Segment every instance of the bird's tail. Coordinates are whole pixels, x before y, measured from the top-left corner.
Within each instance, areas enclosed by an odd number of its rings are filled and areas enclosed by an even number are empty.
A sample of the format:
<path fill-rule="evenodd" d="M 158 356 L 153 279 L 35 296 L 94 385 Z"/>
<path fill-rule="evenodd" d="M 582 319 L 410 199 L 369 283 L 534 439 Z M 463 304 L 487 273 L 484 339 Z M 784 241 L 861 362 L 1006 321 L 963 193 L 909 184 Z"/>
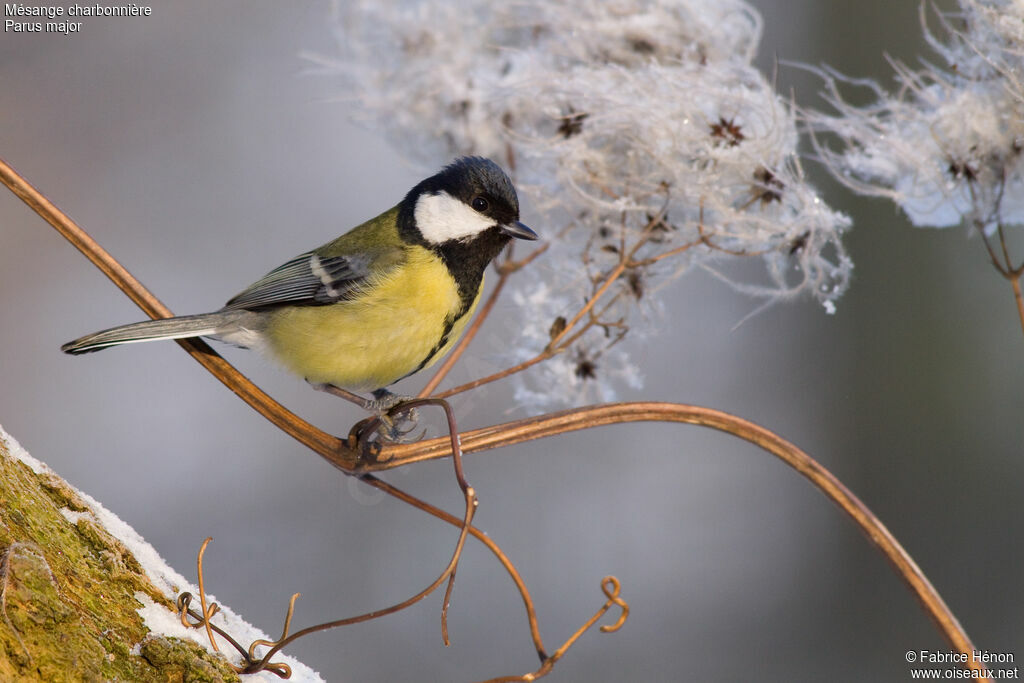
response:
<path fill-rule="evenodd" d="M 134 323 L 96 332 L 67 343 L 60 348 L 63 352 L 75 355 L 99 350 L 116 345 L 157 340 L 186 338 L 219 334 L 231 327 L 238 317 L 239 311 L 222 311 L 210 313 L 184 316 Z"/>

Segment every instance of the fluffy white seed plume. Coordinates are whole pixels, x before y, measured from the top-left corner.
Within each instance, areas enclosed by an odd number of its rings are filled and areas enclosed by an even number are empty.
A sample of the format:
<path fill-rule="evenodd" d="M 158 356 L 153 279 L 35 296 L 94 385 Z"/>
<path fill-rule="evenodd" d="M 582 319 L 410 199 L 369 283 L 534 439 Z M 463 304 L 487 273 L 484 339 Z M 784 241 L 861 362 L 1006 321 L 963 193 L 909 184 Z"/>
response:
<path fill-rule="evenodd" d="M 959 13 L 937 16 L 944 37 L 942 41 L 928 29 L 926 9 L 922 4 L 922 22 L 928 42 L 943 61 L 943 66 L 925 64 L 919 71 L 894 61 L 898 89 L 891 94 L 872 81 L 852 81 L 826 72 L 826 96 L 836 113 L 811 112 L 809 119 L 817 130 L 834 134 L 838 144 L 834 149 L 818 143 L 819 152 L 836 177 L 858 192 L 885 196 L 897 203 L 915 225 L 941 227 L 967 223 L 990 234 L 1000 226 L 1024 223 L 1024 23 L 1024 4 L 1019 0 L 959 0 Z M 866 87 L 875 101 L 859 108 L 848 103 L 841 92 L 843 85 Z"/>
<path fill-rule="evenodd" d="M 846 287 L 852 266 L 839 239 L 849 220 L 828 208 L 805 181 L 796 152 L 799 137 L 791 108 L 751 64 L 760 36 L 760 16 L 742 0 L 622 0 L 610 2 L 532 0 L 492 3 L 482 0 L 448 3 L 356 0 L 338 14 L 339 58 L 322 63 L 347 77 L 362 118 L 384 127 L 403 151 L 415 153 L 431 168 L 460 153 L 490 156 L 512 170 L 530 221 L 554 244 L 545 258 L 547 288 L 521 295 L 531 354 L 548 344 L 552 322 L 572 316 L 616 268 L 628 260 L 626 272 L 595 308 L 599 321 L 548 371 L 538 371 L 532 391 L 547 392 L 574 376 L 573 387 L 612 379 L 637 383 L 620 347 L 608 352 L 628 331 L 635 338 L 640 316 L 654 310 L 661 286 L 692 266 L 705 267 L 731 285 L 769 302 L 809 293 L 830 310 Z M 612 395 L 602 386 L 565 397 L 572 402 Z M 763 263 L 760 277 L 738 263 Z"/>

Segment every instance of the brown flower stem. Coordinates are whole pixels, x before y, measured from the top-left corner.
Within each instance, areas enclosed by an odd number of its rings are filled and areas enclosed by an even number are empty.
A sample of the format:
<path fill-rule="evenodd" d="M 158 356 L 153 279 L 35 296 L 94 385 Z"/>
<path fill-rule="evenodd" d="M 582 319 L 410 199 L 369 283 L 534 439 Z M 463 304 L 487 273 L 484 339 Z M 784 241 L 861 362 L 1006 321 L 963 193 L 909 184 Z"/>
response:
<path fill-rule="evenodd" d="M 650 238 L 652 226 L 657 224 L 663 217 L 663 212 L 650 220 L 639 239 L 627 252 L 624 248 L 620 249 L 619 263 L 604 278 L 604 282 L 590 297 L 582 308 L 568 322 L 561 331 L 550 340 L 545 351 L 556 348 L 559 344 L 580 321 L 592 311 L 597 302 L 629 267 L 634 256 L 639 250 Z"/>
<path fill-rule="evenodd" d="M 985 231 L 985 221 L 977 220 L 973 223 L 981 238 L 993 266 L 1000 274 L 1011 283 L 1019 318 L 1024 332 L 1024 297 L 1022 293 L 1020 280 L 1024 272 L 1024 264 L 1014 267 L 1006 240 L 1003 224 L 999 221 L 996 233 L 998 237 L 1002 258 L 997 254 L 990 241 L 989 235 Z"/>
<path fill-rule="evenodd" d="M 1009 278 L 1013 289 L 1016 304 L 1022 328 L 1022 332 L 1024 332 L 1024 296 L 1022 296 L 1021 279 L 1021 272 L 1017 272 Z"/>
<path fill-rule="evenodd" d="M 507 377 L 522 371 L 555 355 L 555 351 L 545 350 L 528 360 L 506 369 L 492 374 L 485 377 L 474 380 L 436 394 L 437 398 L 445 398 L 474 389 L 478 387 Z"/>
<path fill-rule="evenodd" d="M 970 655 L 976 648 L 945 602 L 912 558 L 878 518 L 832 474 L 799 448 L 761 426 L 724 412 L 704 407 L 660 402 L 639 402 L 601 405 L 564 411 L 474 430 L 461 434 L 461 442 L 464 453 L 481 451 L 592 427 L 638 421 L 662 421 L 695 424 L 726 432 L 750 442 L 774 455 L 805 477 L 849 516 L 889 562 L 919 600 L 940 631 L 952 646 L 966 655 L 970 668 L 981 669 L 983 665 L 973 662 Z M 438 438 L 416 444 L 386 446 L 380 470 L 446 456 L 450 447 L 448 438 Z"/>
<path fill-rule="evenodd" d="M 1003 256 L 1004 268 L 997 267 L 1000 271 L 1010 282 L 1014 293 L 1015 301 L 1022 327 L 1022 331 L 1024 331 L 1024 297 L 1022 297 L 1021 283 L 1020 282 L 1022 274 L 1024 274 L 1024 263 L 1015 267 L 1012 260 L 1007 243 L 1003 224 L 1000 222 L 998 226 L 998 233 L 1001 250 Z M 996 261 L 994 255 L 992 260 Z M 988 246 L 987 240 L 985 245 Z"/>
<path fill-rule="evenodd" d="M 212 541 L 212 537 L 207 536 L 201 545 L 198 555 L 197 563 L 198 585 L 202 611 L 204 617 L 203 621 L 207 636 L 214 650 L 220 653 L 220 650 L 213 636 L 213 632 L 209 621 L 215 611 L 208 607 L 204 584 L 203 561 L 203 555 L 208 544 Z"/>
<path fill-rule="evenodd" d="M 649 266 L 660 261 L 680 254 L 700 244 L 704 244 L 703 240 L 698 240 L 684 244 L 670 250 L 642 260 L 629 260 L 628 267 L 633 268 Z"/>
<path fill-rule="evenodd" d="M 614 624 L 600 626 L 600 631 L 606 633 L 614 632 L 623 626 L 629 614 L 630 609 L 628 603 L 619 596 L 620 584 L 617 578 L 613 576 L 605 576 L 600 586 L 608 599 L 597 612 L 573 633 L 550 657 L 542 658 L 541 667 L 534 671 L 525 675 L 505 676 L 489 679 L 480 683 L 530 683 L 550 673 L 554 666 L 583 634 L 587 632 L 613 605 L 617 605 L 622 609 L 619 618 Z"/>
<path fill-rule="evenodd" d="M 1011 274 L 1014 269 L 1006 240 L 1004 227 L 1002 222 L 1000 220 L 998 223 L 997 231 L 1004 263 L 1007 271 Z"/>
<path fill-rule="evenodd" d="M 454 574 L 458 564 L 477 504 L 476 492 L 469 486 L 466 492 L 466 506 L 465 517 L 459 525 L 461 530 L 455 549 L 449 563 L 439 577 L 426 588 L 415 595 L 401 602 L 382 609 L 347 618 L 332 621 L 305 628 L 284 637 L 273 643 L 259 642 L 272 646 L 263 657 L 244 668 L 243 673 L 252 673 L 262 670 L 279 651 L 296 640 L 310 634 L 338 627 L 356 624 L 386 616 L 403 610 L 420 601 L 434 591 Z"/>
<path fill-rule="evenodd" d="M 529 626 L 534 645 L 542 662 L 548 657 L 540 635 L 536 612 L 530 593 L 516 567 L 498 545 L 487 535 L 471 524 L 468 531 L 471 535 L 486 546 L 499 561 L 515 583 L 526 608 Z M 447 512 L 415 497 L 371 474 L 365 474 L 360 477 L 361 481 L 406 503 L 457 527 L 462 526 L 462 520 Z"/>

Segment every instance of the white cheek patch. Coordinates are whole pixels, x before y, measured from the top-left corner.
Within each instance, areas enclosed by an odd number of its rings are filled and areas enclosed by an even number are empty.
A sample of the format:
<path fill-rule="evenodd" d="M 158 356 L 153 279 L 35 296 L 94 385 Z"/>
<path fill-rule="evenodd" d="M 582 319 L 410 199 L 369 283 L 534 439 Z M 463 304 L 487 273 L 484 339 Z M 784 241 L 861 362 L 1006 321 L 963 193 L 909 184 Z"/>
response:
<path fill-rule="evenodd" d="M 439 244 L 450 240 L 469 238 L 497 224 L 494 220 L 474 210 L 463 202 L 444 192 L 436 194 L 423 194 L 417 200 L 414 211 L 416 223 L 424 239 L 433 244 Z"/>

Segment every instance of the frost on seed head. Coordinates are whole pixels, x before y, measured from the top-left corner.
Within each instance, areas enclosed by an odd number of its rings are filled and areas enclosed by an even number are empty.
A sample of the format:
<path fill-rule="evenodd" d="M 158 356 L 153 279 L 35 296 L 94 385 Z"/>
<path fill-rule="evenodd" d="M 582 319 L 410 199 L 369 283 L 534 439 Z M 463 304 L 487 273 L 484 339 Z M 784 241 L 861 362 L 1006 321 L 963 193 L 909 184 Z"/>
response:
<path fill-rule="evenodd" d="M 617 268 L 619 276 L 582 323 L 591 325 L 565 352 L 541 366 L 521 393 L 553 396 L 552 387 L 567 388 L 565 402 L 611 397 L 609 382 L 635 384 L 640 380 L 619 343 L 628 333 L 631 341 L 655 312 L 665 285 L 692 267 L 704 268 L 727 283 L 768 303 L 809 293 L 830 310 L 847 285 L 852 265 L 839 238 L 849 219 L 826 206 L 805 179 L 796 152 L 799 137 L 792 108 L 751 64 L 760 38 L 761 18 L 742 0 L 590 0 L 438 3 L 355 0 L 337 15 L 339 56 L 319 61 L 332 73 L 344 75 L 360 118 L 384 129 L 402 150 L 432 168 L 459 154 L 488 155 L 512 171 L 525 208 L 524 217 L 553 247 L 530 268 L 545 268 L 536 279 L 518 281 L 526 340 L 517 347 L 534 354 L 558 336 L 552 331 L 594 297 Z M 750 263 L 761 263 L 760 273 L 753 273 Z"/>
<path fill-rule="evenodd" d="M 946 227 L 966 222 L 991 233 L 997 226 L 1024 223 L 1024 12 L 1024 4 L 1018 0 L 959 0 L 959 12 L 937 16 L 942 38 L 930 30 L 924 5 L 920 16 L 927 41 L 944 64 L 925 64 L 917 71 L 899 62 L 893 62 L 898 87 L 891 94 L 872 81 L 855 81 L 825 71 L 826 98 L 835 113 L 810 112 L 807 117 L 815 130 L 832 135 L 816 143 L 821 157 L 837 178 L 858 192 L 887 197 L 898 204 L 916 226 Z M 874 101 L 859 108 L 848 103 L 841 91 L 856 86 L 866 88 Z"/>

